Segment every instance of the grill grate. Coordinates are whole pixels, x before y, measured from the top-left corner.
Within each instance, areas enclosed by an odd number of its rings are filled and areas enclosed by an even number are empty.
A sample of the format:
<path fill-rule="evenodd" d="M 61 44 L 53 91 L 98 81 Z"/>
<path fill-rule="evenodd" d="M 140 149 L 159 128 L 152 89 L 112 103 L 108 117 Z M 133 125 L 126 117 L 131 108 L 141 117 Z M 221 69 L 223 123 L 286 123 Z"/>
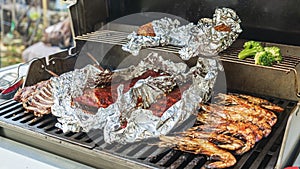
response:
<path fill-rule="evenodd" d="M 94 150 L 98 153 L 101 153 L 102 151 L 116 155 L 121 158 L 125 158 L 129 161 L 132 160 L 136 162 L 150 167 L 167 168 L 199 168 L 207 162 L 207 158 L 202 155 L 195 155 L 179 151 L 166 148 L 159 148 L 155 145 L 150 145 L 143 142 L 123 145 L 115 143 L 113 144 L 109 144 L 105 143 L 101 135 L 99 130 L 95 130 L 87 134 L 82 132 L 78 133 L 71 133 L 73 132 L 64 133 L 59 129 L 54 126 L 57 121 L 56 118 L 51 115 L 47 115 L 42 117 L 35 117 L 30 113 L 26 113 L 23 108 L 21 103 L 10 100 L 9 101 L 5 102 L 0 105 L 0 125 L 2 126 L 4 123 L 8 125 L 17 126 L 36 132 L 40 133 L 46 136 L 50 136 L 82 147 Z M 286 109 L 283 113 L 277 113 L 278 121 L 267 138 L 265 138 L 258 142 L 253 149 L 241 156 L 236 156 L 237 160 L 237 164 L 232 169 L 243 168 L 274 168 L 275 164 L 277 160 L 287 120 L 289 115 L 296 105 L 296 102 L 274 98 L 265 97 L 270 101 Z"/>
<path fill-rule="evenodd" d="M 75 40 L 79 40 L 95 42 L 105 43 L 113 45 L 122 45 L 126 44 L 128 40 L 126 39 L 129 33 L 125 32 L 116 31 L 108 30 L 100 30 L 93 32 L 89 33 L 79 36 L 75 37 Z M 231 62 L 236 63 L 254 66 L 261 67 L 260 65 L 255 65 L 254 63 L 254 59 L 248 58 L 242 61 L 237 58 L 238 53 L 240 52 L 242 48 L 236 48 L 232 47 L 220 53 L 221 59 L 223 61 Z M 273 65 L 272 67 L 266 67 L 266 68 L 278 70 L 287 72 L 294 71 L 295 67 L 300 63 L 300 58 L 295 56 L 284 56 L 284 60 L 281 63 Z M 175 53 L 179 54 L 178 53 L 178 51 L 182 48 L 178 47 L 169 45 L 168 46 L 158 47 L 154 47 L 150 49 L 160 51 L 166 52 Z"/>

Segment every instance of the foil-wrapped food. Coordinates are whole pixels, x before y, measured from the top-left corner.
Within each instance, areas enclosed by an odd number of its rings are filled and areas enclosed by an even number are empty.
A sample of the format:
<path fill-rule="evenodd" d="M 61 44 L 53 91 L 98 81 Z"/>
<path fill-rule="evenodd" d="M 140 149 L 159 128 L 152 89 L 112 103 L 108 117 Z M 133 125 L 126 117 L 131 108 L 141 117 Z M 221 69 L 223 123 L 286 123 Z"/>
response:
<path fill-rule="evenodd" d="M 100 69 L 96 66 L 88 65 L 84 68 L 65 73 L 57 77 L 53 77 L 49 80 L 23 89 L 14 97 L 26 105 L 25 109 L 39 115 L 51 113 L 57 117 L 58 123 L 55 125 L 64 132 L 70 131 L 75 132 L 83 131 L 88 132 L 94 129 L 102 129 L 105 141 L 109 143 L 116 142 L 123 143 L 132 142 L 151 137 L 156 137 L 167 134 L 169 131 L 186 120 L 197 109 L 199 102 L 205 102 L 210 98 L 212 91 L 220 66 L 217 59 L 199 57 L 195 66 L 190 68 L 184 63 L 177 63 L 164 59 L 156 53 L 150 53 L 146 58 L 140 61 L 137 65 L 133 65 L 127 68 L 111 71 Z M 47 105 L 47 109 L 41 109 L 42 105 Z M 27 90 L 37 91 L 28 93 Z"/>
<path fill-rule="evenodd" d="M 240 24 L 240 20 L 234 10 L 227 8 L 217 8 L 214 13 L 212 19 L 208 18 L 201 18 L 197 24 L 191 23 L 185 25 L 181 25 L 177 19 L 163 18 L 159 20 L 155 20 L 140 27 L 137 32 L 133 32 L 127 36 L 128 42 L 124 45 L 122 47 L 123 50 L 129 52 L 134 55 L 138 55 L 139 51 L 144 47 L 152 47 L 170 45 L 182 47 L 179 52 L 180 56 L 183 60 L 187 60 L 193 57 L 202 55 L 207 56 L 214 56 L 227 48 L 236 40 L 238 36 L 242 31 Z"/>

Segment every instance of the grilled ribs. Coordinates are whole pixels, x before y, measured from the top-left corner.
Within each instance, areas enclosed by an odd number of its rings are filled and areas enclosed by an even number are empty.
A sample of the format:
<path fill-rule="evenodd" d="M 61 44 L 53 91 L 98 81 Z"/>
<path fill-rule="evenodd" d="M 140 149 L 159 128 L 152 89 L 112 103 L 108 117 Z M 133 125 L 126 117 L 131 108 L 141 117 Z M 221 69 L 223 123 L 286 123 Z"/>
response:
<path fill-rule="evenodd" d="M 101 76 L 100 79 L 97 83 L 99 87 L 93 88 L 89 88 L 85 89 L 82 95 L 78 97 L 72 99 L 72 105 L 77 105 L 87 113 L 91 113 L 92 114 L 96 113 L 98 108 L 106 108 L 110 105 L 114 103 L 118 96 L 117 89 L 120 84 L 124 85 L 123 93 L 125 93 L 136 84 L 137 81 L 141 79 L 145 79 L 149 77 L 156 77 L 168 75 L 159 71 L 148 70 L 140 76 L 136 78 L 129 80 L 123 80 L 119 78 L 113 78 L 113 74 L 107 72 Z M 29 112 L 33 112 L 35 116 L 40 116 L 51 113 L 51 107 L 53 104 L 52 91 L 51 80 L 47 80 L 25 88 L 19 90 L 14 97 L 15 100 L 23 103 L 23 107 Z M 165 93 L 165 97 L 157 100 L 154 104 L 150 105 L 149 110 L 153 111 L 153 114 L 159 117 L 161 117 L 164 112 L 179 100 L 181 99 L 181 93 L 190 86 L 186 84 L 181 87 L 177 87 L 168 93 Z M 139 103 L 143 100 L 138 101 L 137 107 L 140 107 Z M 101 80 L 102 76 L 106 76 L 104 80 Z"/>

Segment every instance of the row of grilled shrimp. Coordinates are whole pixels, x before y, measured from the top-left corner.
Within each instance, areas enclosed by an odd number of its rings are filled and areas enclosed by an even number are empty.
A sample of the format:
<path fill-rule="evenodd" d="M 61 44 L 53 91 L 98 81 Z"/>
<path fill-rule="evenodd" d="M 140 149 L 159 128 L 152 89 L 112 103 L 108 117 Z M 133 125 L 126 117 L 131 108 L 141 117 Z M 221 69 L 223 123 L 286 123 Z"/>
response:
<path fill-rule="evenodd" d="M 253 148 L 256 142 L 269 135 L 272 127 L 277 122 L 277 116 L 273 111 L 278 112 L 282 112 L 283 108 L 271 103 L 266 100 L 246 95 L 226 94 L 218 94 L 216 98 L 216 104 L 201 104 L 199 113 L 197 115 L 197 120 L 199 124 L 183 132 L 179 133 L 179 136 L 160 136 L 161 142 L 158 144 L 163 147 L 171 146 L 179 150 L 196 154 L 202 154 L 207 155 L 212 162 L 208 162 L 205 166 L 208 168 L 226 168 L 232 166 L 237 162 L 231 152 L 237 155 L 240 155 L 248 151 Z"/>

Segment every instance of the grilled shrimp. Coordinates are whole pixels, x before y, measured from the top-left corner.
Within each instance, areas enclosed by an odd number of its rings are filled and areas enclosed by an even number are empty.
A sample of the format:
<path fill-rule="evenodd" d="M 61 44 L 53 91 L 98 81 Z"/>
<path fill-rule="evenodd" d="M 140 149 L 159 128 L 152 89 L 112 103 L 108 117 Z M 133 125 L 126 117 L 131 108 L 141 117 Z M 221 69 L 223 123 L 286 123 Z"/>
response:
<path fill-rule="evenodd" d="M 221 106 L 214 104 L 210 104 L 212 105 L 201 105 L 201 108 L 205 111 L 211 114 L 214 114 L 224 119 L 223 122 L 225 119 L 228 120 L 235 121 L 250 122 L 259 127 L 259 130 L 256 131 L 259 132 L 257 136 L 260 138 L 257 138 L 257 141 L 261 139 L 262 137 L 259 136 L 263 136 L 267 137 L 271 131 L 271 127 L 267 120 L 268 119 L 263 116 L 263 117 L 256 116 L 246 113 L 235 111 L 230 110 L 230 108 L 229 107 Z M 200 113 L 198 113 L 199 119 L 202 119 L 199 117 L 203 116 L 200 111 Z M 209 118 L 209 115 L 206 115 L 207 118 Z"/>
<path fill-rule="evenodd" d="M 244 113 L 248 113 L 259 117 L 264 117 L 268 119 L 268 123 L 272 126 L 277 122 L 277 116 L 271 111 L 263 108 L 257 105 L 251 103 L 246 100 L 243 99 L 233 95 L 219 94 L 218 93 L 217 100 L 218 98 L 220 102 L 218 103 L 232 104 L 235 106 L 224 106 L 224 109 L 235 111 L 239 111 Z"/>
<path fill-rule="evenodd" d="M 188 131 L 199 131 L 210 132 L 214 132 L 218 134 L 229 134 L 236 137 L 242 137 L 243 141 L 244 139 L 245 141 L 244 147 L 243 147 L 235 152 L 238 154 L 242 154 L 248 151 L 252 148 L 254 147 L 256 140 L 256 136 L 255 132 L 253 132 L 248 123 L 238 122 L 226 122 L 228 123 L 212 124 L 208 124 L 196 126 L 189 129 Z"/>
<path fill-rule="evenodd" d="M 214 115 L 212 115 L 206 112 L 200 112 L 197 117 L 197 121 L 200 121 L 201 123 L 208 124 L 218 124 L 227 123 L 231 121 L 232 122 L 238 122 L 240 121 L 235 121 L 221 118 L 221 117 Z M 259 127 L 255 125 L 250 122 L 243 122 L 245 126 L 250 127 L 248 128 L 252 129 L 252 130 L 256 137 L 256 142 L 262 139 L 264 135 L 264 131 L 262 131 Z M 271 130 L 270 131 L 271 133 Z"/>
<path fill-rule="evenodd" d="M 216 161 L 206 164 L 207 169 L 208 168 L 225 168 L 233 166 L 236 162 L 236 160 L 234 156 L 229 152 L 225 150 L 219 148 L 214 144 L 205 139 L 194 138 L 188 137 L 178 137 L 160 136 L 161 143 L 160 141 L 159 146 L 163 147 L 167 147 L 171 146 L 178 150 L 179 150 L 196 154 L 202 154 L 207 156 L 211 159 Z"/>
<path fill-rule="evenodd" d="M 258 105 L 264 108 L 277 112 L 283 112 L 284 110 L 283 108 L 272 103 L 264 99 L 259 98 L 247 95 L 240 94 L 236 96 L 244 99 L 245 99 L 249 102 L 253 104 Z"/>
<path fill-rule="evenodd" d="M 244 142 L 234 137 L 222 134 L 218 134 L 213 132 L 209 132 L 193 131 L 187 131 L 180 133 L 182 136 L 194 138 L 205 139 L 217 145 L 218 147 L 229 150 L 235 150 L 239 149 L 244 146 Z"/>

